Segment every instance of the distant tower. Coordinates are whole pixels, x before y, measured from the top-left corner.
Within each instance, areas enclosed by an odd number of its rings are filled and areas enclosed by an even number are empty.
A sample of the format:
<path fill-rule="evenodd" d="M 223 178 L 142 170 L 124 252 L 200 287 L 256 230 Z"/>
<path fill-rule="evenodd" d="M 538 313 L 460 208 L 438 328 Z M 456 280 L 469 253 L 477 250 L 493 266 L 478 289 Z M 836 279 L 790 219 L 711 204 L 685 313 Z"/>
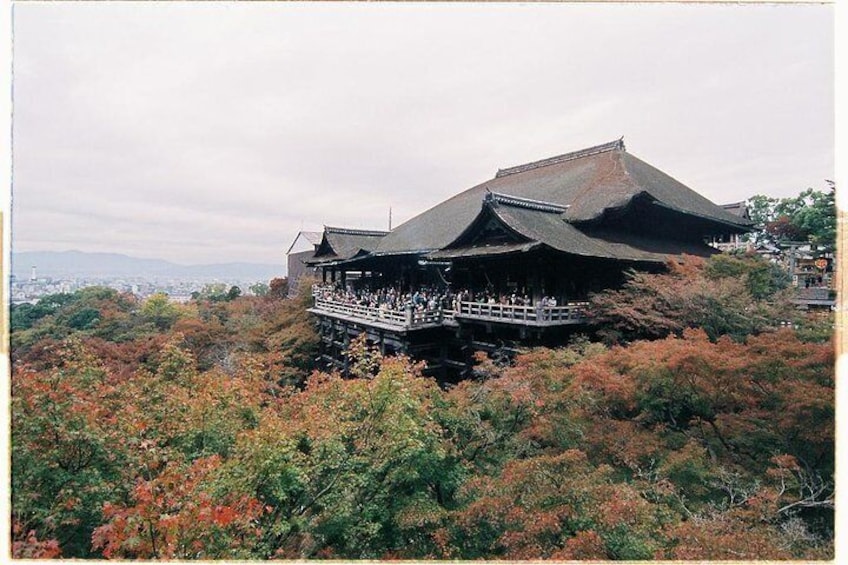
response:
<path fill-rule="evenodd" d="M 37 280 L 36 271 L 36 267 L 34 264 L 31 269 L 30 281 L 34 281 L 33 282 Z"/>

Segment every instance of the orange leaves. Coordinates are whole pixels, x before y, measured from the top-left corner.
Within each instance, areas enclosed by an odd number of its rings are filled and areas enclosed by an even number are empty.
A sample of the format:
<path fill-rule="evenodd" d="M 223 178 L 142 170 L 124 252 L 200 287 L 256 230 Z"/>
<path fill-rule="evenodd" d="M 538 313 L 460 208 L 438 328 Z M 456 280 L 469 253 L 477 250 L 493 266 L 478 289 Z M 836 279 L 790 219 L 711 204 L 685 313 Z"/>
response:
<path fill-rule="evenodd" d="M 464 496 L 473 499 L 467 507 L 454 513 L 452 534 L 454 543 L 465 544 L 466 555 L 479 551 L 483 555 L 495 555 L 513 559 L 562 558 L 571 555 L 586 555 L 595 558 L 607 558 L 610 554 L 598 532 L 611 534 L 625 528 L 633 536 L 647 536 L 654 530 L 657 519 L 654 515 L 656 510 L 633 489 L 623 483 L 611 484 L 610 470 L 604 466 L 596 467 L 590 463 L 585 454 L 578 450 L 566 450 L 557 455 L 534 457 L 508 463 L 499 476 L 488 480 L 478 479 L 467 483 L 463 490 Z"/>
<path fill-rule="evenodd" d="M 629 273 L 627 281 L 622 289 L 601 292 L 591 297 L 591 311 L 601 336 L 612 342 L 662 338 L 671 335 L 680 335 L 683 330 L 692 327 L 703 328 L 713 341 L 724 335 L 728 335 L 739 341 L 752 334 L 756 334 L 778 327 L 781 321 L 790 320 L 794 317 L 794 309 L 786 296 L 779 292 L 782 283 L 776 280 L 779 273 L 763 260 L 756 258 L 737 259 L 730 269 L 720 255 L 705 262 L 695 257 L 685 257 L 683 261 L 670 263 L 665 273 L 654 274 L 642 272 Z"/>
<path fill-rule="evenodd" d="M 39 540 L 36 534 L 35 530 L 29 530 L 22 539 L 18 539 L 22 532 L 20 524 L 15 523 L 13 527 L 12 556 L 15 559 L 30 559 L 34 560 L 53 559 L 61 557 L 61 551 L 58 541 L 54 539 L 43 540 Z"/>
<path fill-rule="evenodd" d="M 107 523 L 96 529 L 92 537 L 93 546 L 102 550 L 105 557 L 139 558 L 148 559 L 210 558 L 231 556 L 258 535 L 252 523 L 263 513 L 262 504 L 249 497 L 241 496 L 217 498 L 210 489 L 210 481 L 222 462 L 217 456 L 196 460 L 188 469 L 170 463 L 156 479 L 138 482 L 132 496 L 133 504 L 129 506 L 108 504 L 102 509 Z"/>
<path fill-rule="evenodd" d="M 31 366 L 17 365 L 13 377 L 14 555 L 54 558 L 59 552 L 58 540 L 82 540 L 60 548 L 67 557 L 248 559 L 285 558 L 615 559 L 796 558 L 827 555 L 828 537 L 805 521 L 808 513 L 827 516 L 833 505 L 833 345 L 803 343 L 791 329 L 749 337 L 746 342 L 683 328 L 676 337 L 610 349 L 578 338 L 569 348 L 527 350 L 508 368 L 479 357 L 478 377 L 444 391 L 405 358 L 381 358 L 362 344 L 352 354 L 362 379 L 315 373 L 308 380 L 298 364 L 310 362 L 310 330 L 299 303 L 286 300 L 239 300 L 211 305 L 192 305 L 167 333 L 124 344 L 94 339 L 31 350 Z M 675 265 L 663 300 L 683 291 L 696 267 Z M 641 317 L 640 304 L 630 304 L 633 317 Z"/>
<path fill-rule="evenodd" d="M 776 467 L 770 468 L 767 472 L 769 475 L 777 477 L 786 477 L 788 473 L 797 472 L 801 470 L 801 469 L 796 458 L 791 455 L 785 454 L 773 456 L 770 460 Z"/>
<path fill-rule="evenodd" d="M 590 530 L 582 530 L 577 532 L 574 536 L 566 540 L 564 548 L 551 554 L 551 559 L 559 561 L 560 560 L 604 560 L 608 559 L 603 540 L 597 532 Z"/>
<path fill-rule="evenodd" d="M 579 396 L 584 392 L 599 394 L 604 398 L 603 410 L 624 416 L 635 415 L 637 404 L 636 390 L 637 383 L 630 375 L 620 372 L 604 362 L 608 360 L 616 362 L 614 355 L 609 355 L 601 358 L 601 363 L 588 363 L 580 364 L 574 368 L 573 373 L 575 378 L 570 387 L 571 391 Z"/>
<path fill-rule="evenodd" d="M 601 528 L 612 529 L 617 526 L 624 525 L 636 528 L 640 527 L 643 523 L 650 522 L 650 505 L 640 497 L 639 493 L 624 484 L 615 484 L 602 489 L 603 497 L 598 506 L 597 522 Z"/>
<path fill-rule="evenodd" d="M 724 337 L 712 342 L 703 330 L 687 329 L 678 337 L 617 347 L 575 363 L 559 353 L 536 349 L 481 383 L 463 383 L 448 393 L 457 410 L 483 415 L 477 443 L 492 453 L 507 454 L 501 466 L 492 467 L 493 478 L 469 480 L 460 493 L 467 506 L 452 515 L 452 528 L 442 531 L 439 543 L 460 547 L 459 554 L 515 557 L 602 558 L 653 554 L 688 558 L 790 555 L 776 545 L 786 517 L 805 508 L 828 509 L 833 450 L 832 345 L 802 343 L 790 329 L 749 338 L 747 345 Z M 815 555 L 822 547 L 815 536 L 799 536 L 791 555 Z M 532 516 L 555 516 L 561 526 L 559 531 L 535 529 Z M 515 424 L 508 434 L 495 435 L 497 421 Z M 586 452 L 583 464 L 556 459 Z M 691 529 L 685 519 L 705 524 L 706 531 Z M 526 443 L 523 451 L 509 451 L 520 437 Z M 814 465 L 820 475 L 804 471 L 804 466 Z"/>
<path fill-rule="evenodd" d="M 794 548 L 784 529 L 763 521 L 761 512 L 752 510 L 770 503 L 766 498 L 758 496 L 752 499 L 748 505 L 749 509 L 740 509 L 721 512 L 709 512 L 698 515 L 667 528 L 666 533 L 670 541 L 666 549 L 658 553 L 657 559 L 692 560 L 754 560 L 819 559 L 826 558 L 820 548 L 810 546 Z"/>
<path fill-rule="evenodd" d="M 591 393 L 597 401 L 587 404 L 597 416 L 608 414 L 615 419 L 629 420 L 638 414 L 637 421 L 649 426 L 664 425 L 673 430 L 697 430 L 703 439 L 712 443 L 714 449 L 747 452 L 756 447 L 748 445 L 749 439 L 758 436 L 771 442 L 784 442 L 784 449 L 816 450 L 819 458 L 828 449 L 832 449 L 832 415 L 833 389 L 823 385 L 831 378 L 833 367 L 821 362 L 833 358 L 830 345 L 803 344 L 789 330 L 752 338 L 750 346 L 724 339 L 712 344 L 700 330 L 688 330 L 681 339 L 673 338 L 652 342 L 638 342 L 594 359 L 593 363 L 575 366 L 572 390 L 576 396 L 582 391 Z M 762 464 L 770 455 L 758 456 Z"/>
<path fill-rule="evenodd" d="M 507 531 L 500 536 L 498 543 L 505 549 L 504 558 L 518 560 L 537 559 L 541 556 L 549 556 L 552 550 L 551 545 L 559 538 L 562 525 L 556 511 L 544 511 L 540 509 L 527 509 L 518 507 L 512 508 L 506 517 Z"/>

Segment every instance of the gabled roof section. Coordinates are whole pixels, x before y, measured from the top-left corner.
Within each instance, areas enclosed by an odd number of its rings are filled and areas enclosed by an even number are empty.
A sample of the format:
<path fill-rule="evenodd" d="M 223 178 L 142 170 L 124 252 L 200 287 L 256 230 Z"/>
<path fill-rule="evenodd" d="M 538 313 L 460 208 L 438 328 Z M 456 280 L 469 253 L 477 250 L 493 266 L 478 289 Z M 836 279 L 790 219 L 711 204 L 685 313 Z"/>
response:
<path fill-rule="evenodd" d="M 322 232 L 317 232 L 303 231 L 299 233 L 311 243 L 315 245 L 320 244 L 322 237 Z"/>
<path fill-rule="evenodd" d="M 729 203 L 720 205 L 722 209 L 738 217 L 742 218 L 746 220 L 751 220 L 748 207 L 746 201 L 739 201 L 741 202 Z"/>
<path fill-rule="evenodd" d="M 727 211 L 660 170 L 627 153 L 621 153 L 621 160 L 627 174 L 637 188 L 649 194 L 660 203 L 682 212 L 713 220 L 719 223 L 745 228 L 750 226 L 751 222 Z"/>
<path fill-rule="evenodd" d="M 700 255 L 710 255 L 715 251 L 705 244 L 684 243 L 643 236 L 628 234 L 587 233 L 565 220 L 562 216 L 517 208 L 500 208 L 497 213 L 505 222 L 518 232 L 551 248 L 564 253 L 581 256 L 605 258 L 614 260 L 665 263 L 671 255 L 686 253 Z"/>
<path fill-rule="evenodd" d="M 525 244 L 533 240 L 517 231 L 499 216 L 497 209 L 501 207 L 515 207 L 545 213 L 561 214 L 565 208 L 553 204 L 496 193 L 486 192 L 483 197 L 482 208 L 474 219 L 458 237 L 444 247 L 443 251 L 463 247 L 477 249 L 479 253 L 485 253 L 487 248 L 510 249 L 518 249 L 525 250 Z"/>
<path fill-rule="evenodd" d="M 312 245 L 313 248 L 319 245 L 322 239 L 322 232 L 300 231 L 286 252 L 287 255 L 292 253 L 292 249 L 298 246 L 299 250 L 301 247 L 303 251 L 307 250 L 307 245 Z"/>
<path fill-rule="evenodd" d="M 564 207 L 534 200 L 529 206 L 526 199 L 499 194 L 487 193 L 481 210 L 467 230 L 443 249 L 429 254 L 431 259 L 449 259 L 519 253 L 543 246 L 566 254 L 626 261 L 664 263 L 672 256 L 684 253 L 704 256 L 712 254 L 715 250 L 700 242 L 678 242 L 654 237 L 606 232 L 587 233 L 564 219 Z M 487 225 L 494 218 L 516 237 L 499 244 L 474 243 L 473 233 L 481 226 Z"/>
<path fill-rule="evenodd" d="M 313 258 L 307 262 L 312 264 L 330 261 L 342 261 L 371 252 L 376 248 L 380 241 L 389 232 L 383 231 L 333 227 L 325 226 L 321 242 Z"/>
<path fill-rule="evenodd" d="M 706 235 L 747 231 L 749 223 L 706 199 L 671 177 L 626 152 L 623 139 L 537 161 L 499 170 L 495 177 L 450 198 L 399 226 L 381 240 L 374 253 L 382 255 L 405 253 L 427 253 L 442 249 L 458 238 L 478 215 L 482 198 L 487 192 L 520 200 L 536 201 L 565 208 L 561 218 L 575 225 L 605 222 L 605 211 L 626 208 L 635 197 L 647 195 L 669 209 L 701 219 L 701 224 L 710 228 Z"/>

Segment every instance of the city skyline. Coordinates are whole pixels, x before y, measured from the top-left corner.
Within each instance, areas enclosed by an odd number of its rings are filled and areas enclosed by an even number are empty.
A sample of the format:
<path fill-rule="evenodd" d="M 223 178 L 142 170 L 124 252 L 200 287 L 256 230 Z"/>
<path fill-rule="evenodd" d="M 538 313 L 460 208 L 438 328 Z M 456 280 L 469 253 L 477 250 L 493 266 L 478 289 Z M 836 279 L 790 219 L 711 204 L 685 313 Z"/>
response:
<path fill-rule="evenodd" d="M 743 200 L 757 193 L 786 198 L 833 177 L 833 6 L 575 5 L 307 5 L 175 4 L 147 6 L 117 4 L 98 5 L 17 4 L 14 16 L 14 122 L 13 251 L 67 250 L 121 253 L 188 264 L 241 261 L 283 264 L 285 251 L 300 229 L 320 230 L 323 224 L 386 229 L 391 207 L 394 227 L 454 194 L 492 177 L 496 170 L 623 137 L 629 150 L 717 203 Z"/>

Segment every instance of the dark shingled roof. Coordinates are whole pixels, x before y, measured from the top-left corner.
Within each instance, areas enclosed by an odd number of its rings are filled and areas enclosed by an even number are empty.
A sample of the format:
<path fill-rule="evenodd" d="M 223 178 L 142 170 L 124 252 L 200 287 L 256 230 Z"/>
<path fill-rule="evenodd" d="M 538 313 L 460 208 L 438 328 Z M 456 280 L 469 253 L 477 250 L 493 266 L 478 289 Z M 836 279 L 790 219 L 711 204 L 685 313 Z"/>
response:
<path fill-rule="evenodd" d="M 750 220 L 749 212 L 746 201 L 739 201 L 741 202 L 729 203 L 720 205 L 722 209 L 723 209 L 734 215 L 742 218 L 746 220 Z"/>
<path fill-rule="evenodd" d="M 320 244 L 322 237 L 322 232 L 315 232 L 303 231 L 299 233 L 301 233 L 310 243 L 315 244 Z"/>
<path fill-rule="evenodd" d="M 673 255 L 684 253 L 705 256 L 717 251 L 704 243 L 688 243 L 626 234 L 626 235 L 597 231 L 586 233 L 566 221 L 563 209 L 538 201 L 528 201 L 499 194 L 493 197 L 486 195 L 482 209 L 473 223 L 480 225 L 483 217 L 494 216 L 512 232 L 529 241 L 487 245 L 483 243 L 463 246 L 460 242 L 464 239 L 464 233 L 444 249 L 427 255 L 432 259 L 443 259 L 522 252 L 543 245 L 567 254 L 629 261 L 665 263 Z"/>
<path fill-rule="evenodd" d="M 326 262 L 343 261 L 372 251 L 376 248 L 380 241 L 389 232 L 373 230 L 366 230 L 332 227 L 325 226 L 322 239 L 314 258 L 304 262 L 311 264 L 317 264 Z"/>
<path fill-rule="evenodd" d="M 465 247 L 451 248 L 438 251 L 432 253 L 427 256 L 428 259 L 437 260 L 458 259 L 456 258 L 490 256 L 526 252 L 543 245 L 539 242 L 531 241 L 532 242 L 513 243 L 509 243 L 497 245 L 477 245 Z"/>
<path fill-rule="evenodd" d="M 678 181 L 626 152 L 622 139 L 613 142 L 539 161 L 500 170 L 494 178 L 469 189 L 443 202 L 406 222 L 381 239 L 374 251 L 375 255 L 436 251 L 445 247 L 456 239 L 475 218 L 480 211 L 480 204 L 486 191 L 519 198 L 535 200 L 566 208 L 556 225 L 561 234 L 555 237 L 553 231 L 545 228 L 545 241 L 557 239 L 564 247 L 567 242 L 576 246 L 567 252 L 607 256 L 618 244 L 608 241 L 601 250 L 571 224 L 584 224 L 601 218 L 606 210 L 625 207 L 637 196 L 647 196 L 668 208 L 705 219 L 716 226 L 716 230 L 747 231 L 750 223 L 712 203 Z M 548 225 L 550 219 L 530 222 Z M 620 249 L 626 255 L 631 255 L 631 251 Z"/>

